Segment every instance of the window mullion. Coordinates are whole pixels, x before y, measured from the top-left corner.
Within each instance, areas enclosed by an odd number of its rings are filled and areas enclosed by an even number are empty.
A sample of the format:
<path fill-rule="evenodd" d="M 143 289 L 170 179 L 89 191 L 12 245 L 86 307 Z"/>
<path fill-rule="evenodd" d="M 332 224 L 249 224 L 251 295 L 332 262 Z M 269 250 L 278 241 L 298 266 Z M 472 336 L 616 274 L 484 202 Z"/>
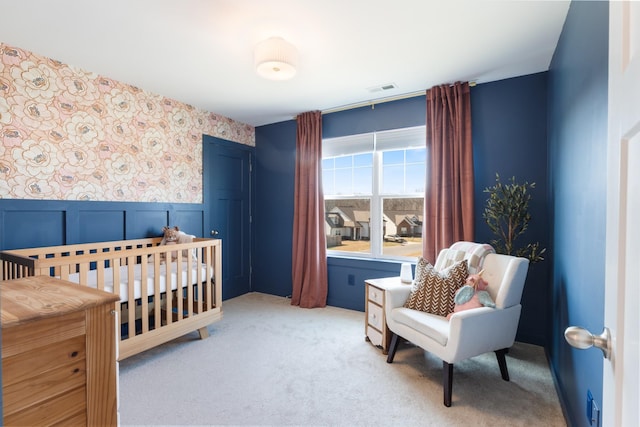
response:
<path fill-rule="evenodd" d="M 381 189 L 382 167 L 382 153 L 374 149 L 373 158 L 373 179 L 371 203 L 371 215 L 372 217 L 370 222 L 371 226 L 371 249 L 373 257 L 381 257 L 382 253 L 383 238 L 382 233 L 383 216 L 382 213 L 382 203 L 380 195 Z M 374 147 L 375 145 L 375 134 L 374 136 Z"/>

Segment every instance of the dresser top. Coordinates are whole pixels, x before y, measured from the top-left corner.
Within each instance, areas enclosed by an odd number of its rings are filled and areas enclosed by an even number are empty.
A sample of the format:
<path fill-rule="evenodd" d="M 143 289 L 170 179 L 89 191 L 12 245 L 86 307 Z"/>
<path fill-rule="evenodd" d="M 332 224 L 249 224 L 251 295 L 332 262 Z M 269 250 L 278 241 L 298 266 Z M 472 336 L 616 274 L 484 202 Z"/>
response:
<path fill-rule="evenodd" d="M 0 304 L 2 329 L 36 320 L 84 310 L 107 303 L 111 303 L 120 300 L 117 295 L 76 284 L 47 276 L 35 276 L 6 281 L 0 281 Z"/>

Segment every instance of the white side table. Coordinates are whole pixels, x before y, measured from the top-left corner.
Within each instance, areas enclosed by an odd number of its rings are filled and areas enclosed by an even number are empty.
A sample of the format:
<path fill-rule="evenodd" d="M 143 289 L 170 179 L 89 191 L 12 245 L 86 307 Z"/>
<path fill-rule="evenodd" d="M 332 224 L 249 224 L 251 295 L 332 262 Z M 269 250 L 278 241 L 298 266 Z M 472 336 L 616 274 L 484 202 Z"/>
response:
<path fill-rule="evenodd" d="M 383 354 L 387 355 L 389 347 L 391 335 L 386 323 L 385 312 L 385 291 L 393 287 L 399 287 L 410 286 L 410 284 L 402 284 L 399 276 L 386 278 L 370 279 L 365 280 L 365 340 L 382 349 Z"/>

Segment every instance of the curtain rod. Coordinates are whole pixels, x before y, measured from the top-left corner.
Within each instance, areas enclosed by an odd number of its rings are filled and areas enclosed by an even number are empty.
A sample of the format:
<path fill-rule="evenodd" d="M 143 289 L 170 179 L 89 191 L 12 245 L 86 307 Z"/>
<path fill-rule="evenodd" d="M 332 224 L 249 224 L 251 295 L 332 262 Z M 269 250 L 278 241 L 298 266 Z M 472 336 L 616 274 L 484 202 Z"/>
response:
<path fill-rule="evenodd" d="M 372 109 L 374 109 L 376 104 L 380 104 L 388 102 L 411 98 L 419 96 L 426 96 L 426 89 L 420 91 L 412 92 L 400 95 L 392 96 L 389 97 L 349 104 L 343 106 L 326 109 L 321 111 L 321 115 L 338 112 L 367 106 L 371 106 Z M 469 81 L 469 86 L 472 87 L 476 86 L 477 82 L 475 81 Z"/>
<path fill-rule="evenodd" d="M 382 104 L 386 102 L 397 101 L 402 99 L 413 98 L 427 94 L 427 90 L 426 89 L 413 92 L 411 92 L 400 95 L 390 96 L 386 98 L 374 99 L 367 101 L 358 102 L 351 104 L 344 105 L 340 107 L 329 108 L 320 112 L 322 114 L 336 113 L 339 111 L 353 110 L 354 108 L 358 108 L 371 106 L 371 110 L 375 108 L 376 104 Z M 473 87 L 478 83 L 474 80 L 469 80 L 469 87 Z"/>
<path fill-rule="evenodd" d="M 420 96 L 426 96 L 426 90 L 419 91 L 410 93 L 382 98 L 374 100 L 365 101 L 332 108 L 320 111 L 322 114 L 326 114 L 348 110 L 368 106 L 374 108 L 376 104 L 379 104 L 388 102 Z"/>

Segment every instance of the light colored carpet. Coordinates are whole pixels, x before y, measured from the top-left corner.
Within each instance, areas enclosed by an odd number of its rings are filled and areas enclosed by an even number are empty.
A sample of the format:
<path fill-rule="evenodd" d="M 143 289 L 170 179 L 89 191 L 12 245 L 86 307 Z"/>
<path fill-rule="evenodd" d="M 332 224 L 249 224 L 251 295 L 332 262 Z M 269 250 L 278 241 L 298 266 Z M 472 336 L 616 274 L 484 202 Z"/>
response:
<path fill-rule="evenodd" d="M 386 364 L 386 355 L 364 340 L 364 313 L 332 307 L 321 309 L 302 309 L 291 306 L 289 299 L 258 293 L 251 293 L 223 302 L 224 319 L 209 327 L 210 337 L 202 341 L 193 333 L 120 362 L 120 417 L 122 425 L 191 425 L 408 426 L 566 426 L 542 347 L 517 342 L 506 357 L 511 381 L 506 383 L 501 378 L 495 355 L 491 353 L 456 364 L 454 371 L 452 408 L 445 408 L 442 403 L 442 361 L 409 344 L 401 344 L 393 364 Z"/>

